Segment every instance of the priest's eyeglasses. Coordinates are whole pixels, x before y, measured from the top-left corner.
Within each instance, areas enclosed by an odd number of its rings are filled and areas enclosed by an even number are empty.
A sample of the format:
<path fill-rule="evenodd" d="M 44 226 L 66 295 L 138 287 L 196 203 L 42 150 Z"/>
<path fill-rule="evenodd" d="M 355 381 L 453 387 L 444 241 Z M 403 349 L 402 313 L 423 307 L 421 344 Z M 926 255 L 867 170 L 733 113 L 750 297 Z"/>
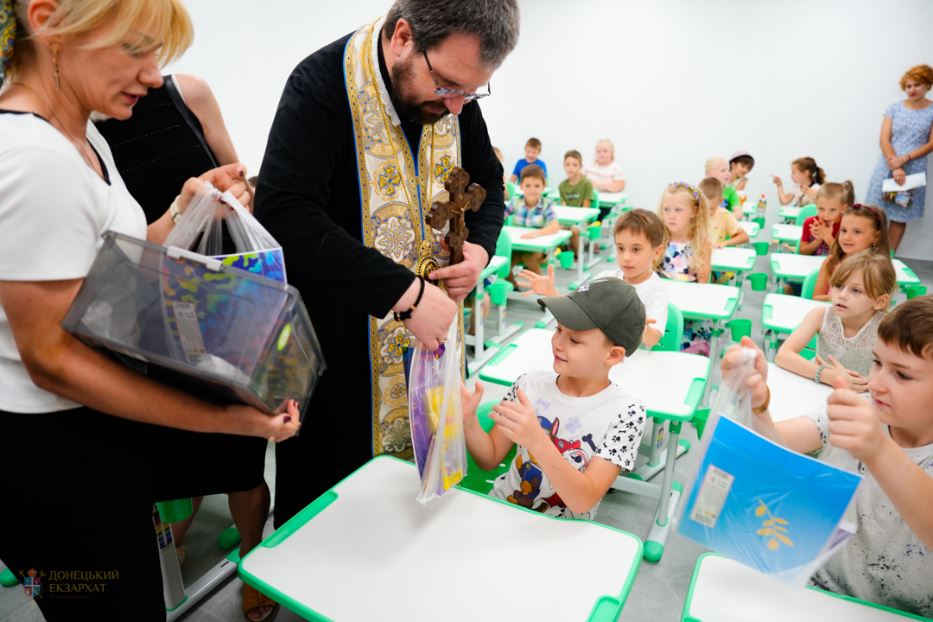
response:
<path fill-rule="evenodd" d="M 468 103 L 481 98 L 491 95 L 491 83 L 486 84 L 487 92 L 483 93 L 471 92 L 465 90 L 442 87 L 438 84 L 437 78 L 434 72 L 427 54 L 425 49 L 421 50 L 435 86 L 435 95 L 442 98 L 464 97 L 464 103 Z"/>

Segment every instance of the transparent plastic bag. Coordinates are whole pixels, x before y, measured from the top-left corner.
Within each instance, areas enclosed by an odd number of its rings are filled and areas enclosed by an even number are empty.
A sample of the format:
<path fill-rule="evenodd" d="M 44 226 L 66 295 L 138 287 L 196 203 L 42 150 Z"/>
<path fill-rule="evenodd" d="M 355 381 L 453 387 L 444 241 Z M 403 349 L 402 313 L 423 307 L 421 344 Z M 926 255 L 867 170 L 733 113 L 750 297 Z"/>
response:
<path fill-rule="evenodd" d="M 851 537 L 855 527 L 843 520 L 861 477 L 786 448 L 765 434 L 751 408 L 751 391 L 745 383 L 754 372 L 756 351 L 743 348 L 738 367 L 726 378 L 714 402 L 700 449 L 700 464 L 693 480 L 686 490 L 677 528 L 682 535 L 787 584 L 804 586 L 811 575 Z"/>
<path fill-rule="evenodd" d="M 225 264 L 286 283 L 284 260 L 281 246 L 253 215 L 228 192 L 222 193 L 209 183 L 204 183 L 202 188 L 193 197 L 164 242 L 164 246 L 181 248 L 219 259 Z"/>
<path fill-rule="evenodd" d="M 467 466 L 460 391 L 461 377 L 461 357 L 457 323 L 453 322 L 448 332 L 447 340 L 434 352 L 416 342 L 411 352 L 411 364 L 408 377 L 409 413 L 414 455 L 421 479 L 421 486 L 417 499 L 421 504 L 440 496 L 463 479 Z"/>

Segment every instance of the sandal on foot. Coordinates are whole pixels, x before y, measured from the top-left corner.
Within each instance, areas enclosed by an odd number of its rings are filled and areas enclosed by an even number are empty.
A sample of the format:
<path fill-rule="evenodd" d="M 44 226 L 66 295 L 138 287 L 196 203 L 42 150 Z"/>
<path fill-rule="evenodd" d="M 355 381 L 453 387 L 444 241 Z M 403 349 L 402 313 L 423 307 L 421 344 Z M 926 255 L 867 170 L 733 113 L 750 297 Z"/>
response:
<path fill-rule="evenodd" d="M 243 590 L 242 609 L 245 617 L 252 622 L 266 622 L 274 618 L 280 609 L 280 605 L 254 588 L 248 585 L 244 585 Z"/>

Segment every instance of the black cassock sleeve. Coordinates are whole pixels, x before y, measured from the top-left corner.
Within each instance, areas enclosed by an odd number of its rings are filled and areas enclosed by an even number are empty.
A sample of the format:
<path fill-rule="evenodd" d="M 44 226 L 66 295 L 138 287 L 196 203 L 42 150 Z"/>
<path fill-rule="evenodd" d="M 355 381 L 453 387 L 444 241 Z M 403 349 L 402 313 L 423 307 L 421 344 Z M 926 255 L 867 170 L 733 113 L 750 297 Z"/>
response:
<path fill-rule="evenodd" d="M 289 282 L 295 285 L 307 299 L 309 292 L 334 299 L 334 309 L 362 311 L 377 318 L 386 315 L 415 278 L 411 271 L 363 244 L 358 186 L 355 171 L 346 165 L 348 154 L 355 152 L 343 78 L 324 63 L 319 55 L 312 55 L 296 68 L 287 82 L 272 125 L 259 177 L 256 200 L 256 215 L 283 246 Z"/>

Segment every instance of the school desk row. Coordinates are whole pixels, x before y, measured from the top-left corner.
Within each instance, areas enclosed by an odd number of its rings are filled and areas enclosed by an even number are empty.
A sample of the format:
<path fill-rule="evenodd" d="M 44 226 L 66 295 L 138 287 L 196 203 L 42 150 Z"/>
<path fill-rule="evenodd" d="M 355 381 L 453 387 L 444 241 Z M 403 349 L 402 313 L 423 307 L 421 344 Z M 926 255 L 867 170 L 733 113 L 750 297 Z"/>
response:
<path fill-rule="evenodd" d="M 594 522 L 557 519 L 458 487 L 424 506 L 414 500 L 419 481 L 414 465 L 391 457 L 376 457 L 320 497 L 245 556 L 238 567 L 241 578 L 307 620 L 462 621 L 485 620 L 547 620 L 607 622 L 619 619 L 642 560 L 642 541 L 634 534 Z M 760 622 L 845 620 L 849 622 L 893 622 L 920 618 L 868 603 L 807 588 L 785 586 L 720 555 L 701 554 L 684 599 L 683 622 L 735 622 L 754 619 Z"/>

